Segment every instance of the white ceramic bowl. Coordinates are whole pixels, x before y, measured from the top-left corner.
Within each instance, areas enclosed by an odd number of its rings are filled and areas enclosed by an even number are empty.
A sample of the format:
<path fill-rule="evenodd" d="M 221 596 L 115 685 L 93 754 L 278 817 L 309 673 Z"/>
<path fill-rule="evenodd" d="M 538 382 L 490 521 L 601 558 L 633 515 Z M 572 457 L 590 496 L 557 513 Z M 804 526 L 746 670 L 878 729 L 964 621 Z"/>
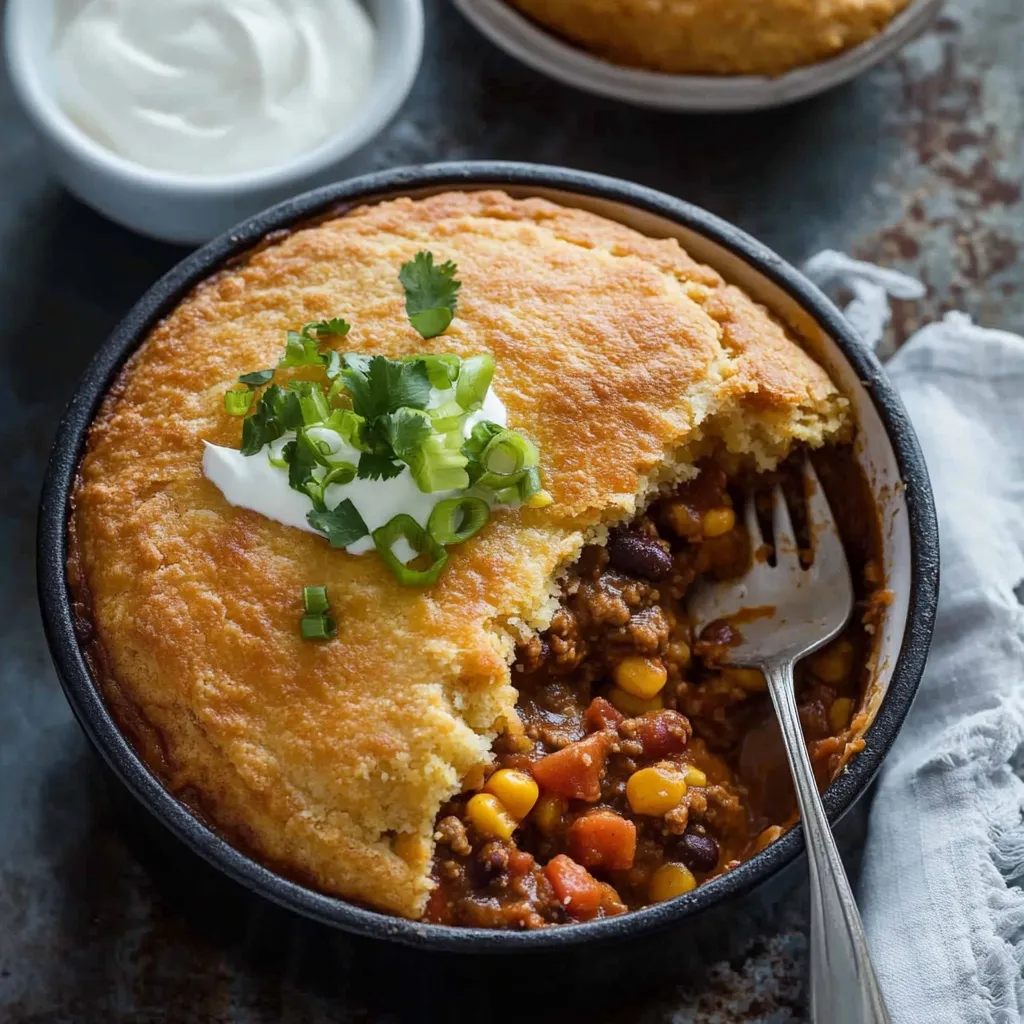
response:
<path fill-rule="evenodd" d="M 774 77 L 673 75 L 615 65 L 567 43 L 525 17 L 504 0 L 452 0 L 457 8 L 488 38 L 507 53 L 540 72 L 582 90 L 642 106 L 684 112 L 720 112 L 756 110 L 784 105 L 825 91 L 854 77 L 881 61 L 919 34 L 940 9 L 943 0 L 913 0 L 880 35 L 834 58 Z"/>
<path fill-rule="evenodd" d="M 119 156 L 88 137 L 65 113 L 53 96 L 50 55 L 58 0 L 7 0 L 5 27 L 6 59 L 17 97 L 42 138 L 54 173 L 73 194 L 112 220 L 141 233 L 172 242 L 193 244 L 207 241 L 247 217 L 294 194 L 336 179 L 339 164 L 383 129 L 407 97 L 420 64 L 424 35 L 422 0 L 364 0 L 378 33 L 377 70 L 368 99 L 357 118 L 314 150 L 278 166 L 245 173 L 203 178 L 151 170 Z"/>

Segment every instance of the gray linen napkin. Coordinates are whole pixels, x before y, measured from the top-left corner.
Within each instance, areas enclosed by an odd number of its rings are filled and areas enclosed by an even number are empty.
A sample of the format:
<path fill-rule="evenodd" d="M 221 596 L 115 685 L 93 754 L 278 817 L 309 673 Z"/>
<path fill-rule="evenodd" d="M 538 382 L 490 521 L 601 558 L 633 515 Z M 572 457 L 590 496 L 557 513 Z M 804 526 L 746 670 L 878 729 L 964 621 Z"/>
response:
<path fill-rule="evenodd" d="M 954 313 L 920 331 L 892 358 L 887 367 L 916 427 L 930 471 L 940 520 L 942 582 L 935 638 L 917 701 L 882 770 L 872 809 L 858 896 L 874 956 L 894 1024 L 1020 1024 L 1024 1010 L 1024 783 L 1024 484 L 1024 337 L 975 326 L 965 314 Z M 842 285 L 856 296 L 846 313 L 871 344 L 877 344 L 888 318 L 887 293 L 903 299 L 921 295 L 918 282 L 832 252 L 817 255 L 805 268 L 822 286 Z"/>

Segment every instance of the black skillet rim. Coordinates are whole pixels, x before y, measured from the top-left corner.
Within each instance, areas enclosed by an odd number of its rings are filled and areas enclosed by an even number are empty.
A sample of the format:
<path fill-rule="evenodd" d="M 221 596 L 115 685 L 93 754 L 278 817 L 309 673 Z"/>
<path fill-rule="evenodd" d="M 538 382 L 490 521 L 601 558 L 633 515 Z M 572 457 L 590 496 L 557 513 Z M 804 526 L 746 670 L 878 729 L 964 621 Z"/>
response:
<path fill-rule="evenodd" d="M 238 883 L 293 911 L 351 933 L 427 950 L 469 953 L 540 952 L 626 940 L 674 925 L 754 888 L 793 862 L 803 852 L 802 830 L 795 828 L 750 861 L 679 899 L 600 921 L 520 933 L 458 928 L 406 921 L 350 904 L 288 880 L 257 863 L 210 830 L 169 793 L 141 761 L 116 724 L 92 680 L 76 636 L 66 575 L 67 505 L 87 431 L 102 398 L 124 362 L 153 326 L 194 286 L 228 261 L 255 247 L 268 233 L 293 227 L 337 208 L 424 188 L 498 186 L 554 188 L 621 203 L 670 219 L 708 238 L 745 260 L 795 299 L 835 341 L 866 387 L 892 444 L 906 492 L 910 528 L 912 589 L 906 630 L 889 688 L 867 733 L 865 748 L 830 786 L 824 798 L 828 817 L 834 824 L 864 792 L 896 738 L 916 694 L 931 641 L 938 595 L 938 526 L 925 460 L 903 405 L 876 357 L 861 343 L 836 307 L 797 270 L 744 232 L 704 210 L 655 190 L 609 177 L 564 168 L 513 162 L 467 161 L 400 168 L 357 177 L 299 195 L 250 218 L 183 259 L 144 294 L 99 349 L 78 384 L 61 421 L 44 480 L 38 521 L 37 582 L 46 638 L 65 694 L 86 735 L 125 785 L 156 818 L 190 848 Z"/>

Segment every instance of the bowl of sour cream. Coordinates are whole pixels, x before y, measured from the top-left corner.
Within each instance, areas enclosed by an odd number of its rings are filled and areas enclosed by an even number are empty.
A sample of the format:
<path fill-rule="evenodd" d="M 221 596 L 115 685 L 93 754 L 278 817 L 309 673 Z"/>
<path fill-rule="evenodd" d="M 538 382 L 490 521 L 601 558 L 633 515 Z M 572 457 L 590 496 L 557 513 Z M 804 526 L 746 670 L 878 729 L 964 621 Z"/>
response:
<path fill-rule="evenodd" d="M 386 126 L 409 93 L 421 59 L 423 43 L 423 0 L 7 0 L 5 35 L 7 62 L 18 99 L 45 142 L 53 171 L 73 194 L 111 219 L 141 233 L 177 243 L 202 243 L 245 217 L 295 193 L 333 180 L 341 163 Z"/>

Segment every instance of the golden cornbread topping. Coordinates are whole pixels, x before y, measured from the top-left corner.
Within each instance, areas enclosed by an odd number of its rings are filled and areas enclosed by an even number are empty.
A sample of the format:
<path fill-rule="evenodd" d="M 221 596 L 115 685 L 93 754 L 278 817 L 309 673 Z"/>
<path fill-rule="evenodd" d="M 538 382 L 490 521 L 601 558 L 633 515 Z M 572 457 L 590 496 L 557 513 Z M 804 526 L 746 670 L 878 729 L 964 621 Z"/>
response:
<path fill-rule="evenodd" d="M 614 63 L 672 74 L 746 75 L 776 75 L 831 58 L 878 35 L 911 0 L 654 0 L 507 0 L 515 7 L 545 28 Z"/>
<path fill-rule="evenodd" d="M 370 204 L 279 238 L 201 284 L 150 332 L 109 393 L 91 429 L 72 501 L 69 576 L 91 630 L 87 643 L 99 685 L 141 754 L 172 790 L 249 853 L 318 889 L 416 919 L 440 884 L 433 870 L 438 843 L 462 858 L 458 829 L 438 840 L 440 808 L 482 789 L 500 752 L 529 759 L 548 710 L 518 707 L 516 659 L 546 635 L 557 665 L 570 666 L 574 635 L 600 655 L 579 663 L 604 671 L 606 646 L 566 622 L 558 599 L 582 551 L 603 550 L 609 536 L 716 465 L 729 474 L 772 470 L 797 447 L 820 448 L 851 437 L 848 404 L 828 375 L 760 304 L 688 255 L 674 239 L 653 239 L 600 216 L 541 200 L 482 190 Z M 328 350 L 405 367 L 423 356 L 494 357 L 490 388 L 506 409 L 508 428 L 531 440 L 550 505 L 494 508 L 481 529 L 449 550 L 446 568 L 430 586 L 405 586 L 380 558 L 354 555 L 324 538 L 231 503 L 201 471 L 206 445 L 239 449 L 240 419 L 225 414 L 224 391 L 237 389 L 239 372 L 275 366 L 274 381 L 253 382 L 264 396 L 284 376 L 327 384 L 326 363 L 277 369 L 283 335 L 320 357 Z M 458 267 L 461 290 L 442 337 L 426 339 L 413 323 L 396 269 L 427 249 Z M 651 629 L 656 590 L 615 578 L 622 599 L 602 596 L 605 573 L 573 570 L 626 635 L 651 638 L 650 658 L 681 651 L 674 633 Z M 309 644 L 294 624 L 306 616 L 328 616 L 338 624 L 336 638 Z M 624 723 L 595 730 L 593 745 L 638 742 Z M 677 677 L 667 659 L 666 710 L 680 715 Z M 484 794 L 515 810 L 517 789 L 494 782 Z M 577 828 L 592 839 L 619 825 L 606 817 Z M 678 555 L 690 558 L 722 542 L 691 546 L 680 534 Z M 325 328 L 341 311 L 350 326 L 342 341 Z M 539 685 L 540 658 L 520 662 Z M 702 680 L 690 679 L 695 719 Z M 499 807 L 477 800 L 480 821 Z M 720 520 L 728 503 L 720 493 L 712 502 Z M 670 715 L 673 743 L 687 733 Z M 623 684 L 642 690 L 640 675 Z"/>

